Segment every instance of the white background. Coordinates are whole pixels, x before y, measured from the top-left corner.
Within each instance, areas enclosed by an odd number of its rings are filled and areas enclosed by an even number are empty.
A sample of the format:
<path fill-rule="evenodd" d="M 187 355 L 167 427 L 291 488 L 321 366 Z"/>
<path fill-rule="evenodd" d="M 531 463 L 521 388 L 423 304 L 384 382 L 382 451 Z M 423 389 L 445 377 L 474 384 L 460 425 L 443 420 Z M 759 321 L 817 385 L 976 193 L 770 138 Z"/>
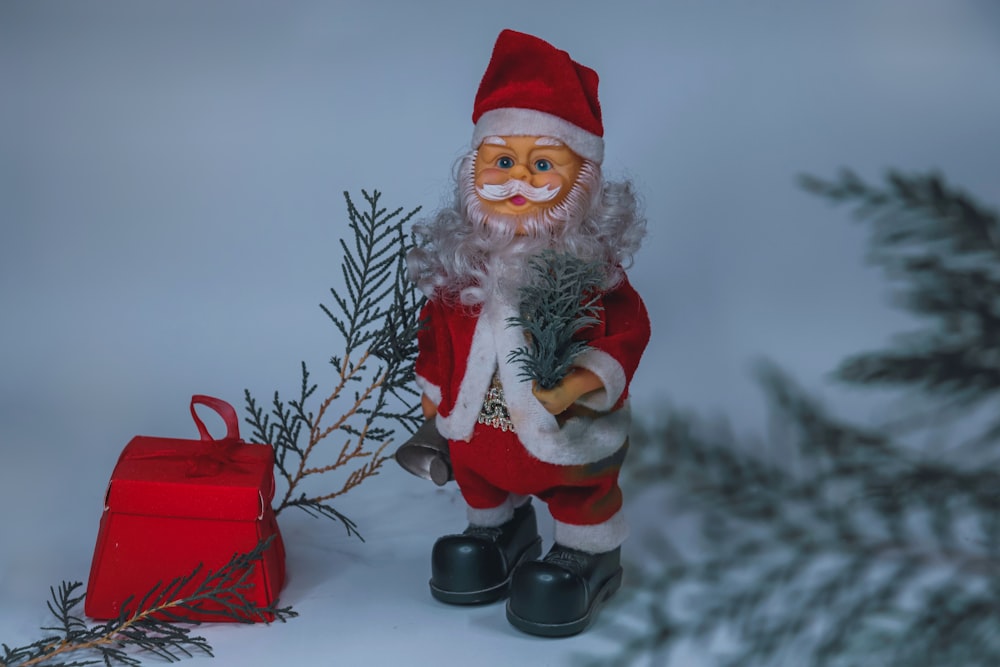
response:
<path fill-rule="evenodd" d="M 308 361 L 321 385 L 331 380 L 324 361 L 338 352 L 336 333 L 317 306 L 339 280 L 337 239 L 345 233 L 343 190 L 382 189 L 385 205 L 434 210 L 450 193 L 451 164 L 468 147 L 473 97 L 497 33 L 506 26 L 544 37 L 600 73 L 609 177 L 633 179 L 644 196 L 650 232 L 630 276 L 650 308 L 655 334 L 632 389 L 640 417 L 665 401 L 729 416 L 741 430 L 760 431 L 764 405 L 747 372 L 754 358 L 769 356 L 850 416 L 869 419 L 868 396 L 832 387 L 825 376 L 845 354 L 879 345 L 912 322 L 889 307 L 882 278 L 864 263 L 865 229 L 795 185 L 801 171 L 829 177 L 844 165 L 877 180 L 889 166 L 920 173 L 934 168 L 989 203 L 1000 203 L 1000 7 L 989 0 L 793 2 L 378 2 L 6 2 L 0 3 L 0 475 L 0 640 L 14 646 L 37 638 L 48 586 L 64 579 L 86 579 L 106 481 L 122 446 L 135 434 L 195 437 L 186 406 L 192 393 L 216 394 L 240 407 L 245 386 L 259 398 L 297 389 L 299 361 Z M 464 514 L 454 488 L 439 490 L 392 468 L 349 495 L 341 508 L 359 523 L 368 543 L 347 538 L 335 524 L 282 515 L 291 577 L 283 599 L 303 615 L 287 625 L 267 628 L 203 628 L 224 664 L 573 664 L 574 653 L 613 651 L 606 612 L 596 630 L 570 641 L 546 641 L 520 635 L 506 625 L 500 605 L 465 611 L 436 604 L 425 589 L 434 537 L 463 527 Z M 639 529 L 670 519 L 632 498 L 629 511 Z"/>

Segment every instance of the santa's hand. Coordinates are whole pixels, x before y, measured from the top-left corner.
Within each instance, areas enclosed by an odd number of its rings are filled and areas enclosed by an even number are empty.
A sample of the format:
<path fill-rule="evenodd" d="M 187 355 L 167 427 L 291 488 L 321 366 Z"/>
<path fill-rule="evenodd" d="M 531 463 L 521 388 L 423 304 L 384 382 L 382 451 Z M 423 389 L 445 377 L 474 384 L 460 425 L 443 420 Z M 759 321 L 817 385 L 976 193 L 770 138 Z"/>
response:
<path fill-rule="evenodd" d="M 421 399 L 421 406 L 424 418 L 428 420 L 434 418 L 437 414 L 437 407 L 433 401 L 425 394 L 422 394 Z"/>
<path fill-rule="evenodd" d="M 532 393 L 536 398 L 550 414 L 557 415 L 565 411 L 579 396 L 574 396 L 567 390 L 565 383 L 561 382 L 555 386 L 549 389 L 543 389 L 533 382 Z"/>
<path fill-rule="evenodd" d="M 550 414 L 557 415 L 563 412 L 584 395 L 603 388 L 603 384 L 599 377 L 591 371 L 580 367 L 574 367 L 566 377 L 555 386 L 549 389 L 542 389 L 534 382 L 532 386 L 533 394 Z"/>

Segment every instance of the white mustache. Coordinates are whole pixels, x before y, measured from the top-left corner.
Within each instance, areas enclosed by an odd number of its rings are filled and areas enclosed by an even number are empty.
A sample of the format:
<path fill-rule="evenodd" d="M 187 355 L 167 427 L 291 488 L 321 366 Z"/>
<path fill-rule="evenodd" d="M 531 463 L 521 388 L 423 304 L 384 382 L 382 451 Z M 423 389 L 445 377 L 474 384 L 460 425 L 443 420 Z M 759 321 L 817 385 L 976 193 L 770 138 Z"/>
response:
<path fill-rule="evenodd" d="M 530 201 L 536 203 L 549 201 L 556 197 L 561 189 L 561 186 L 545 186 L 536 188 L 521 180 L 511 179 L 502 184 L 486 184 L 477 188 L 478 195 L 487 201 L 501 201 L 520 194 Z"/>

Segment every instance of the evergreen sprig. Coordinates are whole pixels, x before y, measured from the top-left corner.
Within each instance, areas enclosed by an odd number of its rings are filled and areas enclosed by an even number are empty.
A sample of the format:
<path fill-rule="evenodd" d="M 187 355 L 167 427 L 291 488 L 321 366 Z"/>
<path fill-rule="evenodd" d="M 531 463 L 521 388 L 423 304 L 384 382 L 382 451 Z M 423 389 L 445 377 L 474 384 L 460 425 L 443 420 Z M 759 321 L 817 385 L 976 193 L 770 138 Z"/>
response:
<path fill-rule="evenodd" d="M 381 193 L 361 191 L 368 208 L 358 209 L 349 194 L 345 192 L 350 234 L 339 242 L 344 291 L 332 290 L 333 306 L 320 305 L 342 338 L 342 352 L 329 359 L 338 379 L 315 410 L 307 407 L 319 385 L 311 381 L 305 362 L 301 363 L 301 380 L 298 397 L 284 402 L 276 390 L 269 412 L 245 389 L 247 422 L 253 429 L 253 441 L 270 443 L 275 447 L 277 475 L 285 481 L 285 492 L 275 510 L 276 514 L 292 506 L 311 514 L 340 521 L 350 535 L 360 536 L 355 523 L 328 503 L 376 474 L 388 457 L 382 454 L 394 435 L 393 422 L 412 432 L 418 424 L 416 393 L 412 386 L 416 336 L 423 299 L 406 277 L 405 254 L 412 244 L 403 228 L 419 210 L 419 206 L 404 215 L 402 207 L 391 211 L 380 205 Z M 355 465 L 339 489 L 323 491 L 304 490 L 304 483 L 310 478 L 350 466 Z M 331 461 L 317 462 L 317 445 L 333 435 L 343 436 L 344 443 Z M 340 411 L 339 416 L 330 418 L 330 410 Z"/>
<path fill-rule="evenodd" d="M 649 550 L 660 558 L 630 565 L 634 575 L 613 631 L 621 641 L 621 651 L 600 665 L 665 664 L 685 648 L 708 650 L 714 666 L 810 666 L 977 667 L 1000 663 L 1000 474 L 987 450 L 961 457 L 916 448 L 892 428 L 860 426 L 833 416 L 774 365 L 761 365 L 757 374 L 773 415 L 767 445 L 734 435 L 725 425 L 677 410 L 632 435 L 632 490 L 660 494 L 673 516 L 687 513 L 697 529 L 693 538 L 679 539 L 657 529 L 649 537 Z M 995 272 L 1000 266 L 993 244 L 996 217 L 983 206 L 945 186 L 938 177 L 890 175 L 884 191 L 865 186 L 848 173 L 837 186 L 811 179 L 809 189 L 846 200 L 864 199 L 865 218 L 881 228 L 872 238 L 872 255 L 901 271 L 892 274 L 906 295 L 931 294 L 953 288 L 954 301 L 936 306 L 935 325 L 923 334 L 934 342 L 954 332 L 949 323 L 964 318 L 984 322 L 981 304 L 1000 295 L 997 289 L 983 295 L 978 283 L 954 281 L 950 272 L 913 270 L 930 255 L 955 271 Z M 912 357 L 907 374 L 893 376 L 900 388 L 935 386 L 940 369 L 913 351 L 908 337 L 898 339 L 896 347 L 870 357 Z M 1000 379 L 991 374 L 955 375 L 945 400 L 956 393 L 978 402 L 1000 390 Z M 998 344 L 961 328 L 966 354 L 974 359 Z M 959 212 L 967 224 L 944 220 L 940 211 Z M 878 383 L 879 377 L 845 377 L 855 383 Z M 990 430 L 982 436 L 995 447 L 998 436 Z M 919 312 L 920 298 L 901 301 Z"/>
<path fill-rule="evenodd" d="M 168 662 L 175 662 L 198 653 L 213 656 L 212 647 L 205 638 L 192 634 L 192 628 L 204 621 L 184 617 L 181 612 L 189 612 L 247 623 L 278 621 L 285 622 L 298 614 L 290 607 L 260 606 L 246 596 L 254 585 L 251 578 L 272 538 L 266 538 L 249 552 L 234 555 L 229 562 L 217 570 L 203 573 L 200 565 L 190 573 L 164 584 L 156 584 L 137 601 L 131 598 L 123 603 L 119 616 L 106 622 L 90 625 L 75 612 L 84 599 L 86 593 L 78 593 L 81 582 L 62 582 L 58 588 L 50 588 L 51 599 L 47 605 L 57 624 L 40 628 L 50 634 L 26 646 L 12 648 L 4 643 L 0 667 L 30 667 L 43 664 L 49 667 L 74 667 L 97 664 L 134 666 L 142 663 L 136 652 L 152 654 Z"/>
<path fill-rule="evenodd" d="M 569 254 L 546 250 L 529 261 L 530 281 L 519 289 L 519 316 L 507 319 L 508 326 L 521 326 L 529 337 L 529 343 L 511 352 L 506 361 L 521 365 L 520 377 L 534 381 L 543 389 L 549 389 L 557 385 L 569 372 L 576 357 L 590 347 L 585 342 L 575 339 L 575 335 L 588 326 L 599 323 L 598 316 L 601 310 L 599 288 L 602 282 L 603 272 L 600 263 L 583 261 Z"/>

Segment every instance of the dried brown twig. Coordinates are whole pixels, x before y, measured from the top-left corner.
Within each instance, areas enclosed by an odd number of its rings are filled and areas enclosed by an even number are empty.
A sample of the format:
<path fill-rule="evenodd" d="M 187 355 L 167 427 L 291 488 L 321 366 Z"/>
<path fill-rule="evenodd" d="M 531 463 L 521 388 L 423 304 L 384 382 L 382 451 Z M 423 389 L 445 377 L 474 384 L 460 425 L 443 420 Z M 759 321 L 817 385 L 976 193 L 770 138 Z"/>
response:
<path fill-rule="evenodd" d="M 306 467 L 316 446 L 333 433 L 344 428 L 350 419 L 358 415 L 363 406 L 382 385 L 385 379 L 384 373 L 369 384 L 331 425 L 323 427 L 321 422 L 327 411 L 340 397 L 348 382 L 358 378 L 371 352 L 366 350 L 357 364 L 351 364 L 349 360 L 345 360 L 339 380 L 333 391 L 321 404 L 310 430 L 309 439 L 295 473 L 286 475 L 288 488 L 276 512 L 293 504 L 292 496 L 301 483 L 309 476 L 322 474 L 337 470 L 359 459 L 368 459 L 362 466 L 351 471 L 339 490 L 310 497 L 306 500 L 312 504 L 325 502 L 342 495 L 359 485 L 366 479 L 377 474 L 382 465 L 389 457 L 381 454 L 393 440 L 387 439 L 380 443 L 374 451 L 366 451 L 368 424 L 363 424 L 353 442 L 351 438 L 346 439 L 336 460 L 331 464 L 318 467 Z"/>
<path fill-rule="evenodd" d="M 271 443 L 276 449 L 276 470 L 286 487 L 275 513 L 294 506 L 310 514 L 339 520 L 351 534 L 360 536 L 354 523 L 328 503 L 376 475 L 388 457 L 383 454 L 392 441 L 393 429 L 385 425 L 395 423 L 413 431 L 417 421 L 416 393 L 412 387 L 416 335 L 421 298 L 406 277 L 404 255 L 410 246 L 402 228 L 420 208 L 401 216 L 402 208 L 390 212 L 379 206 L 380 192 L 362 193 L 370 207 L 362 214 L 345 192 L 352 235 L 340 241 L 344 289 L 331 291 L 333 307 L 320 306 L 340 332 L 344 342 L 343 354 L 330 359 L 336 374 L 334 387 L 321 402 L 315 414 L 305 408 L 317 388 L 303 362 L 299 397 L 285 403 L 275 391 L 269 414 L 245 391 L 247 410 L 255 441 Z M 338 489 L 305 489 L 311 481 L 337 471 L 350 471 Z M 321 444 L 336 433 L 346 436 L 337 456 L 320 464 L 315 461 L 325 453 Z M 336 407 L 341 415 L 325 424 L 324 420 Z"/>

